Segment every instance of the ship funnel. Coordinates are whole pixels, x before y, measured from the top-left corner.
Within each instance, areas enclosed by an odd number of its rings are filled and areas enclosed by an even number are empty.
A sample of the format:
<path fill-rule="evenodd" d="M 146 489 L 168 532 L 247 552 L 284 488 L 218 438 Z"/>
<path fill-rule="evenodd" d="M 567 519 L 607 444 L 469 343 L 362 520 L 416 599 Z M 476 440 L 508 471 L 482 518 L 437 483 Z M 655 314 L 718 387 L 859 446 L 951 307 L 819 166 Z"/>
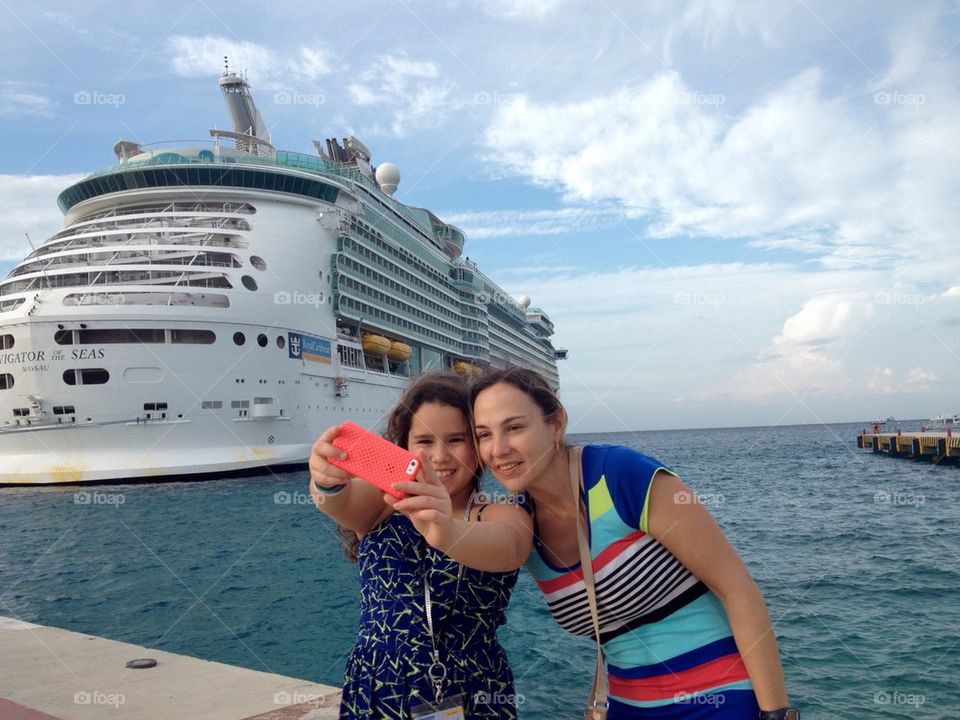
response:
<path fill-rule="evenodd" d="M 269 137 L 264 123 L 256 107 L 250 91 L 250 87 L 245 78 L 234 72 L 230 72 L 226 64 L 224 73 L 219 80 L 219 84 L 222 90 L 227 107 L 233 121 L 235 132 L 251 136 L 269 143 Z"/>

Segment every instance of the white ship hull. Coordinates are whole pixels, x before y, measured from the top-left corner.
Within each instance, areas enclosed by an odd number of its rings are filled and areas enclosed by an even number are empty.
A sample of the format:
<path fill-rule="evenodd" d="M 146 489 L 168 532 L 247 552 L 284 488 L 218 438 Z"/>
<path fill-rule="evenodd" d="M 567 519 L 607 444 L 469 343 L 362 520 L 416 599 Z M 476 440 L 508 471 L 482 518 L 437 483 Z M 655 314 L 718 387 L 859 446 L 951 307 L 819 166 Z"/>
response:
<path fill-rule="evenodd" d="M 304 463 L 317 436 L 330 425 L 349 420 L 376 430 L 413 376 L 444 368 L 472 374 L 486 367 L 513 364 L 533 366 L 557 383 L 551 324 L 543 311 L 510 300 L 471 263 L 459 260 L 464 235 L 426 211 L 399 204 L 363 170 L 364 160 L 337 147 L 338 159 L 262 150 L 260 138 L 235 132 L 237 149 L 145 151 L 134 143 L 118 143 L 119 166 L 76 183 L 60 196 L 66 227 L 20 263 L 0 285 L 0 484 L 74 483 L 235 472 Z M 366 345 L 367 339 L 384 342 L 391 358 Z M 242 82 L 227 75 L 221 84 Z"/>

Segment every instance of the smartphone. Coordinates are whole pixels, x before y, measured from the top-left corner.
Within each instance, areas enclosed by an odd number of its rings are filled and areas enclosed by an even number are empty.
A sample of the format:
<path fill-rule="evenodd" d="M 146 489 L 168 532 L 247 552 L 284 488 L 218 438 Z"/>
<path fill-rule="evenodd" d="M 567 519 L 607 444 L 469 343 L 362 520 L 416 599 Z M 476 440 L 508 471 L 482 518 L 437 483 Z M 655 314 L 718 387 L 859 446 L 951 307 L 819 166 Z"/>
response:
<path fill-rule="evenodd" d="M 412 453 L 351 422 L 347 421 L 341 424 L 332 444 L 347 453 L 347 458 L 343 460 L 328 458 L 330 463 L 347 471 L 358 477 L 375 485 L 385 492 L 397 498 L 404 498 L 406 494 L 393 489 L 392 484 L 396 482 L 416 480 L 421 464 L 419 458 Z"/>

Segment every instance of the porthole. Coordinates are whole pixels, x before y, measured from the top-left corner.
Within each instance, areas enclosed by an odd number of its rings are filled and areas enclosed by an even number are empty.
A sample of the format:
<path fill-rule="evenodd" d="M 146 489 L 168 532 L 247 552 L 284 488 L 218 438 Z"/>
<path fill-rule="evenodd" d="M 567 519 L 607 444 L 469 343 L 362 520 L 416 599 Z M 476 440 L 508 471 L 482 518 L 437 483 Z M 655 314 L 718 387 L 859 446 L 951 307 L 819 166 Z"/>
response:
<path fill-rule="evenodd" d="M 277 336 L 276 342 L 277 346 L 281 350 L 285 348 L 285 340 L 283 336 Z"/>
<path fill-rule="evenodd" d="M 250 257 L 251 264 L 257 269 L 261 271 L 266 271 L 266 264 L 264 259 L 258 256 L 254 255 Z"/>
<path fill-rule="evenodd" d="M 262 333 L 258 335 L 257 342 L 260 347 L 266 347 L 268 343 L 268 339 L 266 335 Z"/>
<path fill-rule="evenodd" d="M 80 369 L 71 369 L 64 371 L 63 376 L 64 382 L 69 385 L 89 385 L 104 384 L 109 381 L 109 373 L 106 369 L 100 368 L 84 368 Z"/>
<path fill-rule="evenodd" d="M 242 283 L 247 290 L 256 291 L 258 286 L 254 278 L 248 275 L 244 275 L 241 279 Z"/>
<path fill-rule="evenodd" d="M 241 346 L 245 344 L 245 337 L 244 333 L 238 331 L 233 334 L 233 340 L 236 345 Z"/>

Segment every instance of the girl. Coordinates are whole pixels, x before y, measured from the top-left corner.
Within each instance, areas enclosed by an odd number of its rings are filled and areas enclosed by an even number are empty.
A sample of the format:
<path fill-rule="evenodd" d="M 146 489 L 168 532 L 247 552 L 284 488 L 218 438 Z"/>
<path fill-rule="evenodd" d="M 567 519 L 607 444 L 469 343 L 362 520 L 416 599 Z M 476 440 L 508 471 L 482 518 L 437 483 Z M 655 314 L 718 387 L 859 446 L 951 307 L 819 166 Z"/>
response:
<path fill-rule="evenodd" d="M 527 513 L 514 505 L 479 505 L 471 501 L 481 472 L 470 427 L 467 388 L 455 375 L 430 374 L 414 383 L 391 413 L 385 438 L 420 455 L 423 464 L 422 481 L 394 485 L 409 495 L 402 501 L 326 462 L 325 457 L 346 456 L 331 444 L 338 428 L 327 430 L 314 446 L 310 461 L 310 492 L 319 510 L 335 520 L 350 538 L 350 549 L 358 565 L 361 605 L 358 637 L 346 667 L 340 718 L 408 718 L 432 712 L 431 708 L 462 706 L 468 718 L 516 718 L 512 672 L 496 635 L 520 567 L 531 547 L 532 523 Z"/>
<path fill-rule="evenodd" d="M 482 461 L 502 484 L 515 493 L 527 493 L 534 512 L 534 547 L 526 565 L 537 581 L 558 624 L 576 635 L 596 636 L 579 558 L 578 517 L 588 539 L 599 617 L 599 631 L 609 679 L 609 719 L 640 718 L 708 718 L 796 720 L 800 714 L 789 706 L 775 638 L 761 593 L 736 552 L 703 505 L 678 477 L 654 460 L 626 447 L 591 445 L 577 450 L 564 442 L 567 417 L 557 397 L 543 378 L 531 371 L 513 368 L 486 375 L 470 388 L 478 448 Z M 583 476 L 578 501 L 572 492 L 571 474 Z"/>

